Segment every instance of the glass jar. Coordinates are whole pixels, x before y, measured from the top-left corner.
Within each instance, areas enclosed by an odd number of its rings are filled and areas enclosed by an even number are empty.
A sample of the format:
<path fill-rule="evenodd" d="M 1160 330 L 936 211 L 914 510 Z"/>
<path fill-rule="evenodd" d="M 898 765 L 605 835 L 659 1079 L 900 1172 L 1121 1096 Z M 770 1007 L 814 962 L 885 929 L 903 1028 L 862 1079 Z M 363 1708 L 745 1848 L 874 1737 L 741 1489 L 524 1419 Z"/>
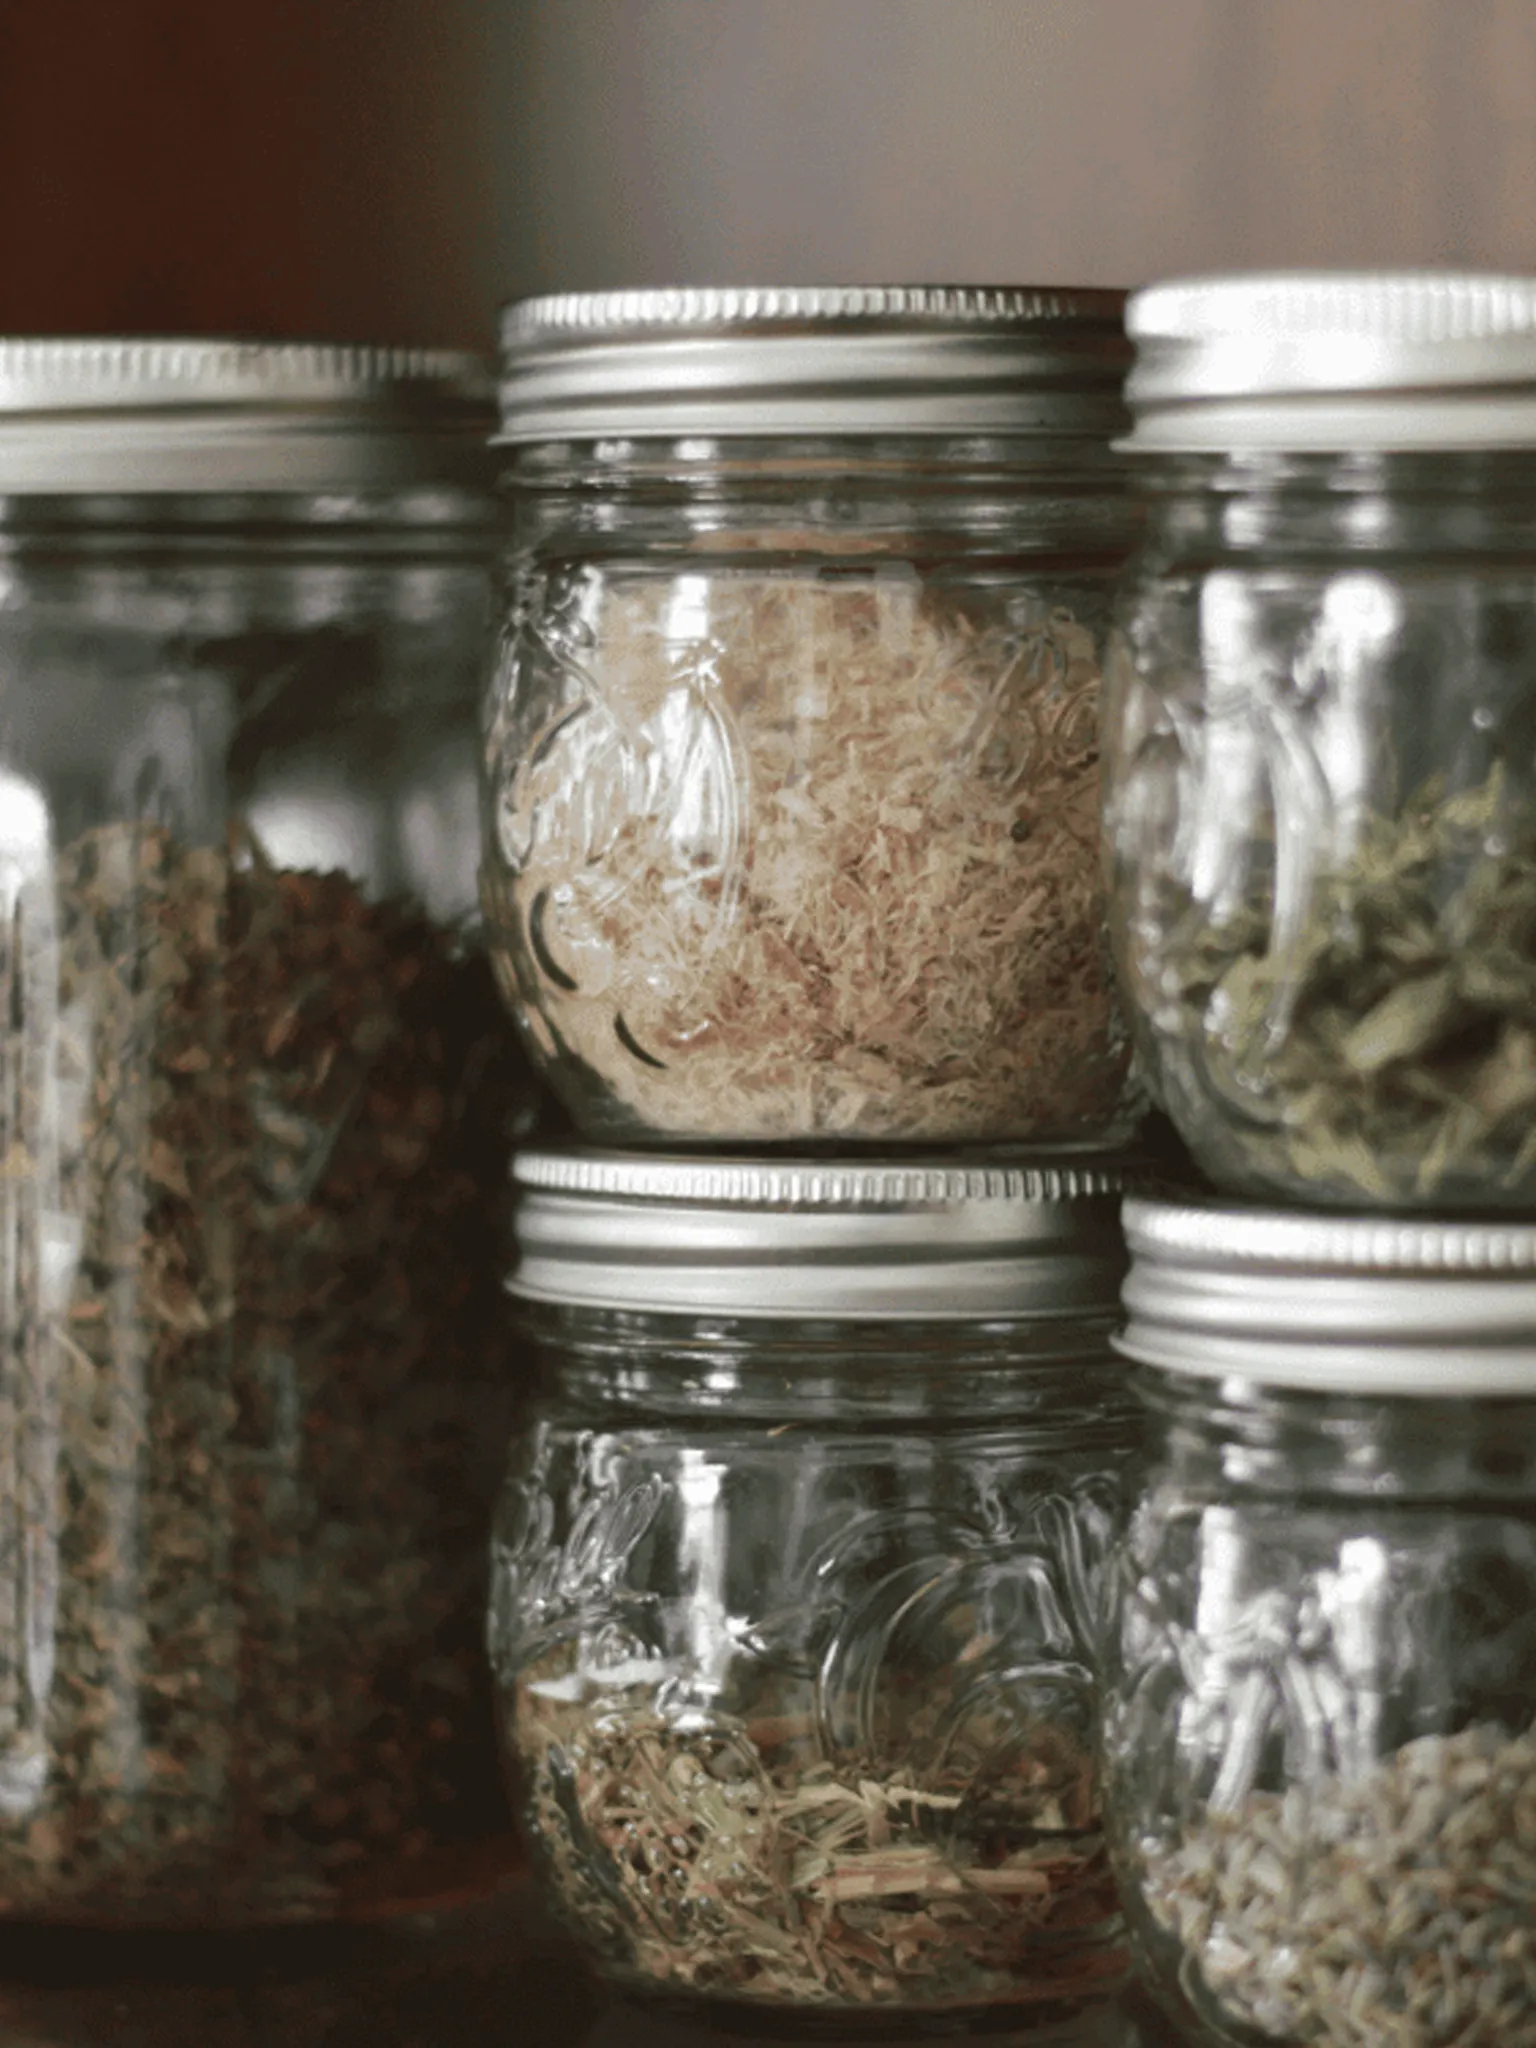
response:
<path fill-rule="evenodd" d="M 1142 358 L 1127 390 L 1138 422 L 1130 443 L 1148 528 L 1123 601 L 1125 644 L 1105 680 L 1106 818 L 1116 950 L 1156 1091 L 1204 1169 L 1232 1192 L 1328 1205 L 1443 1209 L 1530 1207 L 1536 1187 L 1536 784 L 1536 287 L 1459 278 L 1263 279 L 1156 288 L 1132 304 Z"/>
<path fill-rule="evenodd" d="M 1527 2048 L 1536 2040 L 1536 1226 L 1523 1223 L 1413 1225 L 1128 1202 L 1127 1353 L 1139 1362 L 1154 1429 L 1146 1487 L 1122 1554 L 1104 1683 L 1107 1824 L 1131 1930 L 1150 1980 L 1169 2009 L 1200 2042 Z"/>
<path fill-rule="evenodd" d="M 585 1132 L 609 1140 L 1109 1143 L 1127 1135 L 1137 1100 L 1106 952 L 1098 849 L 1098 680 L 1110 591 L 1132 539 L 1120 462 L 1110 454 L 1126 352 L 1117 293 L 826 290 L 583 295 L 514 305 L 505 318 L 502 432 L 513 518 L 500 647 L 489 697 L 484 896 L 494 966 L 534 1056 Z"/>
<path fill-rule="evenodd" d="M 506 1836 L 488 1681 L 481 1677 L 484 1556 L 510 1397 L 497 1306 L 497 1206 L 520 1089 L 475 923 L 477 701 L 494 523 L 484 471 L 485 379 L 467 358 L 213 343 L 0 343 L 0 1332 L 0 1916 L 106 1924 L 225 1925 L 381 1910 L 492 1881 Z"/>
<path fill-rule="evenodd" d="M 604 1970 L 629 1991 L 758 2016 L 873 2017 L 883 2033 L 938 2023 L 1057 2024 L 1118 1989 L 1125 1965 L 1101 1841 L 1092 1750 L 1101 1563 L 1120 1518 L 1133 1419 L 1107 1339 L 1121 1259 L 1110 1175 L 1030 1168 L 775 1165 L 553 1152 L 519 1157 L 521 1262 L 514 1282 L 547 1370 L 533 1425 L 517 1449 L 495 1529 L 490 1643 L 520 1811 L 549 1903 Z"/>

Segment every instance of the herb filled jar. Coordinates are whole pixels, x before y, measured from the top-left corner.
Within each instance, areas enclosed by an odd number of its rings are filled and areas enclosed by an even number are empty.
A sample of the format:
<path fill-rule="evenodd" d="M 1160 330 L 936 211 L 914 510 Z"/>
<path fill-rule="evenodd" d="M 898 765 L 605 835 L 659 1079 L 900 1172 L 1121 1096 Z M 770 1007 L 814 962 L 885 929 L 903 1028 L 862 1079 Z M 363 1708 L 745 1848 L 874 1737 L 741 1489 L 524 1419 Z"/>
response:
<path fill-rule="evenodd" d="M 495 1527 L 489 1640 L 519 1810 L 549 1904 L 603 1969 L 628 1991 L 730 2016 L 913 2028 L 1070 2023 L 1119 1989 L 1126 1964 L 1102 1846 L 1092 1747 L 1101 1566 L 1120 1519 L 1136 1428 L 1108 1340 L 1122 1260 L 1111 1174 L 1043 1166 L 843 1165 L 570 1152 L 521 1155 L 520 1260 L 512 1285 L 544 1365 L 541 1395 L 517 1451 Z"/>
<path fill-rule="evenodd" d="M 477 704 L 495 528 L 486 462 L 488 380 L 464 357 L 214 342 L 0 342 L 0 1331 L 0 1916 L 100 1924 L 229 1925 L 382 1910 L 491 1882 L 504 1829 L 489 1682 L 482 1678 L 483 1556 L 510 1399 L 498 1310 L 496 1212 L 521 1088 L 475 926 Z"/>
<path fill-rule="evenodd" d="M 1138 360 L 1127 389 L 1136 424 L 1127 445 L 1148 525 L 1124 598 L 1126 645 L 1105 683 L 1106 798 L 1116 947 L 1155 1088 L 1201 1165 L 1222 1187 L 1254 1197 L 1363 1208 L 1528 1208 L 1536 1193 L 1536 497 L 1536 282 L 1450 275 L 1301 275 L 1156 286 L 1130 303 Z"/>
<path fill-rule="evenodd" d="M 1130 547 L 1133 517 L 1110 441 L 1123 425 L 1121 298 L 1112 292 L 831 288 L 578 295 L 514 304 L 504 317 L 501 431 L 512 523 L 502 636 L 489 698 L 484 896 L 496 970 L 534 1056 L 588 1136 L 627 1143 L 1112 1142 L 1127 1135 L 1137 1102 L 1104 943 L 1098 835 L 1098 685 L 1109 593 Z"/>
<path fill-rule="evenodd" d="M 1145 1489 L 1122 1553 L 1104 1678 L 1107 1825 L 1133 1936 L 1154 1988 L 1195 2039 L 1206 2042 L 1512 2048 L 1536 2045 L 1536 1225 L 1397 1221 L 1131 1202 L 1125 1212 L 1132 1257 L 1123 1350 L 1137 1362 L 1154 1432 Z"/>

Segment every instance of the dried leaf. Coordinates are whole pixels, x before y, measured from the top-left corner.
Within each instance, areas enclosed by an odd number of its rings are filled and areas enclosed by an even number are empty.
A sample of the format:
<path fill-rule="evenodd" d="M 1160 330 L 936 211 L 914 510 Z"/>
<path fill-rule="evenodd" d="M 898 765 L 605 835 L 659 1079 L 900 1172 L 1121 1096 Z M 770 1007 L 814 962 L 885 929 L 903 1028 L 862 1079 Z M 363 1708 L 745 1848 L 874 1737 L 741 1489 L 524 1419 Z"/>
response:
<path fill-rule="evenodd" d="M 1536 826 L 1509 807 L 1500 770 L 1483 784 L 1447 800 L 1438 781 L 1426 785 L 1398 817 L 1365 820 L 1349 859 L 1315 876 L 1304 926 L 1276 952 L 1267 908 L 1249 903 L 1214 925 L 1203 908 L 1171 889 L 1161 915 L 1139 920 L 1137 976 L 1145 986 L 1175 992 L 1159 1009 L 1158 1046 L 1165 1087 L 1216 1173 L 1244 1185 L 1294 1197 L 1387 1205 L 1486 1202 L 1529 1191 L 1528 1121 L 1536 1104 Z"/>
<path fill-rule="evenodd" d="M 1011 1753 L 1011 1769 L 989 1782 L 984 1806 L 962 1768 L 947 1782 L 913 1784 L 894 1734 L 890 1756 L 833 1760 L 821 1754 L 813 1718 L 765 1703 L 750 1719 L 667 1720 L 644 1689 L 572 1697 L 569 1651 L 548 1653 L 515 1684 L 510 1737 L 526 1781 L 526 1817 L 557 1907 L 618 1976 L 654 1988 L 689 1986 L 727 1997 L 788 2006 L 885 2005 L 941 2010 L 1085 1998 L 1110 1993 L 1125 1970 L 1112 1887 L 1094 1814 L 1093 1764 L 1073 1730 L 1042 1725 Z M 749 1774 L 721 1794 L 729 1820 L 706 1792 L 710 1756 L 750 1757 Z M 1087 1825 L 1067 1826 L 1063 1812 L 1086 1815 Z"/>

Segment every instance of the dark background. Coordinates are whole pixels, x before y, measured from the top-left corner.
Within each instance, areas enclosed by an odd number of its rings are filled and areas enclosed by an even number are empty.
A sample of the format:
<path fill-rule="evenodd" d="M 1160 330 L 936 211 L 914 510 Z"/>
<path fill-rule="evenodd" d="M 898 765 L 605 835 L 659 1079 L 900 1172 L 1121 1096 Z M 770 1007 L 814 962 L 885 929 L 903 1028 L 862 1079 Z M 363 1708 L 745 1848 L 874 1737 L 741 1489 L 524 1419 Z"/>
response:
<path fill-rule="evenodd" d="M 1172 270 L 1248 263 L 1453 261 L 1536 271 L 1536 0 L 251 0 L 0 0 L 0 332 L 221 331 L 487 344 L 498 300 L 526 290 L 642 282 L 900 278 L 1129 283 Z"/>

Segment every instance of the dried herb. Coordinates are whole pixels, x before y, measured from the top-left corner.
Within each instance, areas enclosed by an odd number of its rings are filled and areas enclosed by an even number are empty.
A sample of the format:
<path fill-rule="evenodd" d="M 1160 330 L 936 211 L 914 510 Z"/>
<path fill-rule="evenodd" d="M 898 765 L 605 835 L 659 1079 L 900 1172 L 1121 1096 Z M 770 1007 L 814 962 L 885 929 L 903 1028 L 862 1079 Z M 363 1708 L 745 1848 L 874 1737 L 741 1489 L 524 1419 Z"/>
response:
<path fill-rule="evenodd" d="M 1178 1940 L 1196 1971 L 1197 2004 L 1280 2041 L 1340 2048 L 1532 2048 L 1536 2041 L 1536 1738 L 1481 1724 L 1452 1737 L 1411 1741 L 1370 1774 L 1252 1795 L 1232 1814 L 1211 1815 L 1170 1850 L 1147 1853 L 1143 1883 L 1152 1915 Z"/>
<path fill-rule="evenodd" d="M 1159 1038 L 1159 1060 L 1170 1099 L 1212 1171 L 1273 1192 L 1382 1204 L 1503 1203 L 1529 1198 L 1536 1183 L 1536 818 L 1518 816 L 1498 771 L 1478 789 L 1449 797 L 1433 782 L 1397 817 L 1365 820 L 1348 859 L 1317 874 L 1294 926 L 1282 933 L 1271 910 L 1246 909 L 1214 926 L 1198 905 L 1178 908 L 1138 974 L 1143 981 L 1176 991 Z"/>
<path fill-rule="evenodd" d="M 1105 955 L 1098 845 L 1098 672 L 1093 634 L 1064 610 L 1046 611 L 1028 628 L 982 627 L 927 595 L 915 574 L 833 579 L 723 571 L 706 577 L 605 585 L 593 620 L 539 627 L 540 658 L 556 677 L 543 730 L 492 737 L 493 826 L 484 892 L 503 985 L 546 1059 L 571 1061 L 591 1124 L 709 1138 L 1084 1139 L 1125 1126 L 1129 1055 Z"/>
<path fill-rule="evenodd" d="M 216 1922 L 302 1917 L 411 1889 L 437 1847 L 494 1833 L 498 1820 L 493 1713 L 479 1663 L 484 1531 L 497 1485 L 509 1397 L 496 1297 L 497 1216 L 511 1097 L 488 973 L 409 907 L 367 902 L 347 877 L 270 871 L 253 852 L 179 846 L 163 830 L 126 824 L 91 831 L 59 854 L 50 881 L 24 886 L 0 935 L 0 1168 L 5 1364 L 0 1383 L 0 1912 L 58 1918 Z"/>
<path fill-rule="evenodd" d="M 518 1680 L 510 1741 L 525 1773 L 525 1816 L 557 1907 L 617 1975 L 646 1987 L 787 2006 L 893 2006 L 927 2010 L 1079 2001 L 1112 1992 L 1126 1972 L 1113 1891 L 1098 1826 L 1093 1766 L 1075 1731 L 1042 1723 L 1010 1748 L 1008 1768 L 979 1781 L 960 1758 L 917 1781 L 895 1742 L 888 1756 L 827 1761 L 809 1715 L 773 1711 L 770 1699 L 749 1717 L 658 1712 L 653 1691 L 637 1688 L 586 1698 L 553 1657 Z"/>

